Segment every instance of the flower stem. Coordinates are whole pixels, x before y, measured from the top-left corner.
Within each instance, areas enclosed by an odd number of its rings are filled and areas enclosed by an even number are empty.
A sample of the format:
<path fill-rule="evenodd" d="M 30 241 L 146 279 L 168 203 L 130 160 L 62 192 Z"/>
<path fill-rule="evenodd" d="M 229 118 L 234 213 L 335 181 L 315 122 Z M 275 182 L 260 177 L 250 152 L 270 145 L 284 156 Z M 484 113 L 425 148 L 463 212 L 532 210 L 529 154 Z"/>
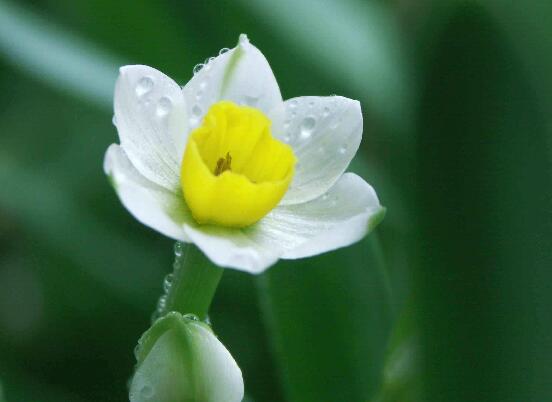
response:
<path fill-rule="evenodd" d="M 161 297 L 157 313 L 163 315 L 171 311 L 176 311 L 182 314 L 194 314 L 201 320 L 205 320 L 211 303 L 222 275 L 223 270 L 215 265 L 194 245 L 177 242 L 175 245 L 175 255 L 174 272 L 166 278 L 165 286 L 166 294 Z"/>

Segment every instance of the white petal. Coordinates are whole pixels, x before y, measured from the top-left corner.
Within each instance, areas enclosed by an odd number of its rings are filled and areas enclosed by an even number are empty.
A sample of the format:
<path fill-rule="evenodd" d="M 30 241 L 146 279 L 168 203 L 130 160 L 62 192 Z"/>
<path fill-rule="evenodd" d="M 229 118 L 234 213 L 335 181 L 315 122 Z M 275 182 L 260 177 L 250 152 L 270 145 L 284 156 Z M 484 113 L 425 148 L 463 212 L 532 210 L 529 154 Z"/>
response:
<path fill-rule="evenodd" d="M 118 131 L 121 144 L 132 163 L 141 174 L 151 181 L 172 191 L 178 192 L 179 186 L 179 169 L 188 131 L 186 109 L 181 89 L 173 80 L 160 72 L 148 66 L 135 65 L 122 67 L 116 84 L 114 102 L 115 123 Z"/>
<path fill-rule="evenodd" d="M 277 107 L 271 114 L 273 121 L 273 134 L 278 138 L 291 145 L 298 160 L 295 175 L 288 191 L 282 201 L 282 205 L 296 204 L 315 199 L 327 191 L 344 172 L 357 151 L 362 137 L 363 124 L 362 115 L 359 102 L 338 96 L 328 97 L 304 97 L 294 98 L 286 101 L 282 120 L 279 116 L 281 113 Z"/>
<path fill-rule="evenodd" d="M 216 264 L 223 267 L 233 268 L 250 273 L 260 273 L 277 261 L 283 250 L 277 246 L 273 247 L 269 244 L 265 245 L 256 242 L 255 238 L 249 234 L 245 233 L 245 229 L 237 229 L 217 227 L 213 226 L 185 225 L 185 232 L 194 244 L 198 247 Z"/>
<path fill-rule="evenodd" d="M 221 401 L 234 402 L 241 402 L 244 395 L 244 385 L 241 371 L 231 354 L 206 325 L 202 323 L 192 322 L 189 326 L 190 343 L 195 357 L 193 366 L 196 371 L 196 378 L 203 380 L 195 383 L 197 396 L 197 400 L 209 402 L 217 402 Z"/>
<path fill-rule="evenodd" d="M 104 172 L 109 176 L 118 195 L 125 208 L 140 222 L 165 235 L 177 240 L 188 241 L 183 228 L 184 223 L 192 219 L 182 197 L 150 181 L 141 175 L 130 161 L 122 147 L 113 143 L 107 150 L 104 161 Z"/>
<path fill-rule="evenodd" d="M 188 109 L 188 114 L 190 118 L 190 126 L 195 127 L 200 123 L 202 118 L 212 104 L 221 100 L 230 100 L 238 104 L 244 104 L 255 107 L 267 113 L 277 105 L 283 103 L 279 88 L 273 73 L 264 55 L 254 46 L 248 40 L 242 33 L 238 46 L 210 60 L 200 71 L 196 72 L 194 76 L 183 89 Z"/>
<path fill-rule="evenodd" d="M 306 257 L 322 253 L 349 245 L 361 239 L 379 223 L 383 217 L 385 210 L 380 204 L 374 189 L 360 177 L 352 173 L 345 173 L 327 193 L 318 198 L 307 203 L 278 207 L 270 213 L 251 229 L 251 235 L 258 243 L 263 244 L 267 247 L 271 244 L 276 244 L 284 249 L 282 258 L 293 259 Z"/>

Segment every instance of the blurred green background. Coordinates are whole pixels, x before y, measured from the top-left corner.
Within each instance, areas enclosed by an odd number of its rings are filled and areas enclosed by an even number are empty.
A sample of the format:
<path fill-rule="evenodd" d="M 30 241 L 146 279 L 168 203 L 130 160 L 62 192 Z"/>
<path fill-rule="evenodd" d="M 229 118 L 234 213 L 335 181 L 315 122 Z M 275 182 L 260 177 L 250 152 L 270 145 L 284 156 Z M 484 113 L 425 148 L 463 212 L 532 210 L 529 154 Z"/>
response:
<path fill-rule="evenodd" d="M 377 231 L 355 246 L 307 260 L 281 262 L 260 277 L 226 270 L 211 310 L 214 329 L 242 368 L 248 402 L 288 402 L 552 401 L 552 1 L 326 0 L 144 1 L 0 0 L 0 401 L 34 401 L 124 401 L 134 361 L 132 351 L 140 334 L 147 329 L 162 283 L 172 264 L 172 242 L 139 224 L 121 206 L 102 171 L 103 153 L 117 138 L 112 121 L 112 92 L 119 65 L 147 63 L 184 84 L 191 76 L 193 66 L 236 42 L 243 31 L 268 58 L 285 97 L 338 94 L 362 101 L 365 123 L 362 147 L 351 168 L 373 184 L 389 213 Z"/>

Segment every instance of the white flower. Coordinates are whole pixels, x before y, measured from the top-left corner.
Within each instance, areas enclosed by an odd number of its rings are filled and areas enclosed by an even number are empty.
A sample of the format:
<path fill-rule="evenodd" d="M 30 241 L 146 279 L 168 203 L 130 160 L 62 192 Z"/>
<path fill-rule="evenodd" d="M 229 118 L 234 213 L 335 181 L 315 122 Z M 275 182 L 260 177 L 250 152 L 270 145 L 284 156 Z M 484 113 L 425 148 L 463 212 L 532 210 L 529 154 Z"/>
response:
<path fill-rule="evenodd" d="M 114 98 L 115 121 L 121 145 L 112 144 L 106 152 L 104 168 L 111 180 L 122 203 L 140 222 L 176 240 L 194 243 L 216 264 L 254 273 L 262 272 L 280 258 L 293 259 L 311 256 L 349 245 L 361 239 L 382 220 L 385 209 L 381 206 L 373 188 L 357 175 L 344 172 L 358 149 L 362 135 L 362 116 L 359 102 L 338 96 L 322 97 L 300 97 L 283 101 L 275 78 L 264 55 L 241 34 L 237 47 L 209 60 L 183 88 L 165 75 L 150 67 L 138 65 L 121 67 Z M 270 200 L 265 202 L 261 193 L 251 193 L 230 187 L 224 191 L 217 187 L 216 180 L 240 180 L 251 188 L 265 184 L 252 179 L 250 174 L 238 174 L 240 148 L 227 153 L 225 148 L 207 155 L 194 148 L 197 162 L 190 156 L 182 157 L 193 148 L 207 147 L 197 133 L 207 126 L 216 131 L 222 126 L 230 131 L 230 124 L 247 122 L 240 134 L 245 148 L 252 142 L 247 136 L 253 131 L 279 149 L 280 156 L 266 155 L 257 157 L 257 151 L 250 151 L 263 163 L 268 157 L 269 163 L 280 164 L 281 175 L 270 178 L 269 186 L 279 186 Z M 257 216 L 236 222 L 239 206 L 243 205 L 244 215 L 252 216 L 247 209 L 255 208 L 257 198 L 264 209 Z M 214 104 L 222 108 L 227 106 L 235 115 L 224 115 L 217 120 Z M 202 184 L 199 171 L 215 184 Z M 187 179 L 185 197 L 181 188 L 186 175 L 193 177 Z M 254 108 L 240 108 L 229 102 Z M 270 125 L 272 133 L 278 141 L 271 140 Z M 260 123 L 249 123 L 258 118 Z"/>

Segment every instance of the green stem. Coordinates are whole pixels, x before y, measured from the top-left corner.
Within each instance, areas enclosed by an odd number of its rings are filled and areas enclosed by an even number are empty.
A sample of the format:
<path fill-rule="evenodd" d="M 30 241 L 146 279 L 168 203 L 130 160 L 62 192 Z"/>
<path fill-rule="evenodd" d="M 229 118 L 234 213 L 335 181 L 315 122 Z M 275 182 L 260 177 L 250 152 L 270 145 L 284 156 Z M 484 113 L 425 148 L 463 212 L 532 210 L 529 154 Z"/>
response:
<path fill-rule="evenodd" d="M 216 266 L 195 246 L 191 244 L 186 244 L 177 242 L 175 246 L 175 256 L 174 271 L 172 277 L 167 277 L 166 295 L 164 300 L 161 304 L 159 311 L 162 315 L 171 311 L 177 311 L 183 314 L 194 314 L 201 320 L 205 320 L 211 303 L 224 270 Z"/>

